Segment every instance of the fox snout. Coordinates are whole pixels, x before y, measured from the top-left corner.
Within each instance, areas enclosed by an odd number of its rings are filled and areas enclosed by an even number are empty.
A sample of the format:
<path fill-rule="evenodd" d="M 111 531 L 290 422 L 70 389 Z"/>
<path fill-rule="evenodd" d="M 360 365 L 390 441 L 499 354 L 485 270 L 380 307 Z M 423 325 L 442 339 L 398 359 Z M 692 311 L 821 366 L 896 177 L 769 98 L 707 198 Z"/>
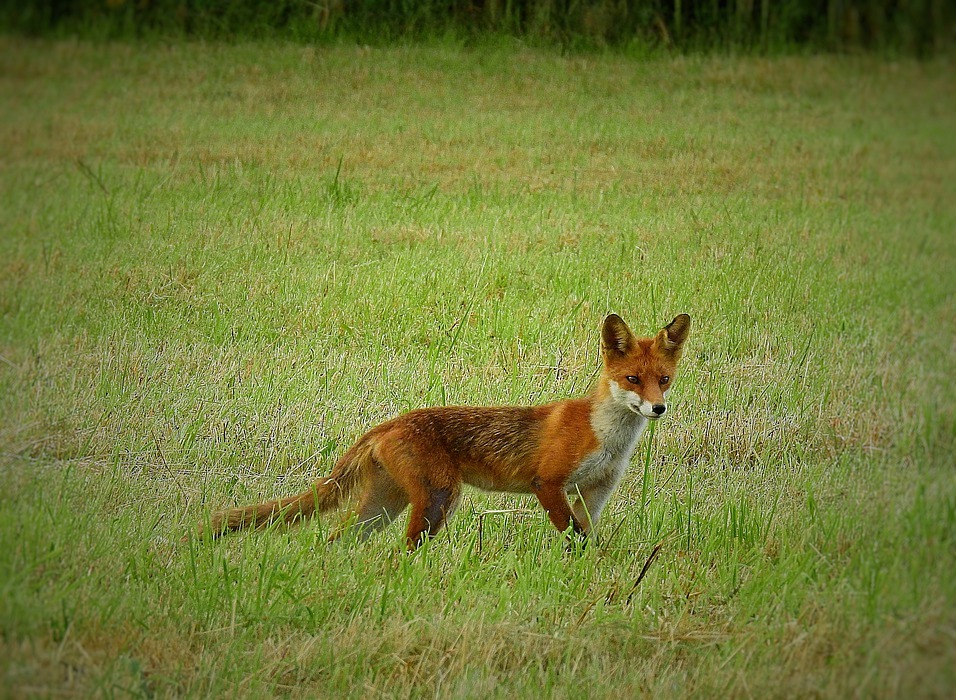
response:
<path fill-rule="evenodd" d="M 663 416 L 667 409 L 666 404 L 662 402 L 658 403 L 654 403 L 647 401 L 641 401 L 637 406 L 637 412 L 644 417 L 651 420 L 655 420 Z"/>
<path fill-rule="evenodd" d="M 625 389 L 617 382 L 611 381 L 609 385 L 612 395 L 618 404 L 643 417 L 650 420 L 655 420 L 666 414 L 667 408 L 663 394 L 647 399 L 636 392 Z"/>

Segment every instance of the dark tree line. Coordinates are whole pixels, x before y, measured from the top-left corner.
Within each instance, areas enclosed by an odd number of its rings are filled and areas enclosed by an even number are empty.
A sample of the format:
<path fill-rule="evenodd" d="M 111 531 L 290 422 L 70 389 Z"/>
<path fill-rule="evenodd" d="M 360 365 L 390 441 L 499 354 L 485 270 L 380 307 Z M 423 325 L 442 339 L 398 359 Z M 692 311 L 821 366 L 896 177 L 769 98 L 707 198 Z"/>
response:
<path fill-rule="evenodd" d="M 563 47 L 636 46 L 702 49 L 785 50 L 795 48 L 822 50 L 879 49 L 927 56 L 951 44 L 956 36 L 956 4 L 950 0 L 37 0 L 22 2 L 3 0 L 0 20 L 7 31 L 44 35 L 75 34 L 114 37 L 176 34 L 214 39 L 280 38 L 303 42 L 346 37 L 368 42 L 449 35 L 465 38 L 487 35 L 504 35 Z"/>

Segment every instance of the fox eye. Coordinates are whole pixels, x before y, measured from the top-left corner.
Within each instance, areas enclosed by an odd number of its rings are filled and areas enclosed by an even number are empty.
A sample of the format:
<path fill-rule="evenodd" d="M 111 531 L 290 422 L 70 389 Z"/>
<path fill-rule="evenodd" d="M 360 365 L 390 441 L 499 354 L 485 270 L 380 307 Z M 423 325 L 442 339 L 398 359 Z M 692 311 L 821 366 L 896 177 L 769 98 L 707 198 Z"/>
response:
<path fill-rule="evenodd" d="M 660 383 L 663 387 L 663 385 L 667 385 L 670 381 L 670 377 L 668 376 L 664 376 L 660 378 Z"/>
<path fill-rule="evenodd" d="M 632 384 L 636 385 L 640 385 L 641 382 L 638 376 L 627 376 L 626 379 Z"/>

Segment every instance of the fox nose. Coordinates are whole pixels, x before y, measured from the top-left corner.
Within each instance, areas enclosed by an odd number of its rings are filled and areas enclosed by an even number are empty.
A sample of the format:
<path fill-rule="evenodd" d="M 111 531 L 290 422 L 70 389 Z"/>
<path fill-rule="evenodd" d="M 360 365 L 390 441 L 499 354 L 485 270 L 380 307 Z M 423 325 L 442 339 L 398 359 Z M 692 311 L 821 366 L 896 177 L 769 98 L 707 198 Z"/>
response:
<path fill-rule="evenodd" d="M 666 410 L 666 405 L 662 404 L 656 404 L 651 408 L 655 414 L 659 416 L 664 414 Z"/>

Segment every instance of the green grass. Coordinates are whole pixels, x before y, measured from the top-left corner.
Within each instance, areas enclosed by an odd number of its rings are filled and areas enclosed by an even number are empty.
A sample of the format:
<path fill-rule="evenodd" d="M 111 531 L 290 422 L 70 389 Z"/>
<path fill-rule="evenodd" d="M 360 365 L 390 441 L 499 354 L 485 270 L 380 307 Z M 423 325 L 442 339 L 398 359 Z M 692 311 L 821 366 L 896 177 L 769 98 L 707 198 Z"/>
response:
<path fill-rule="evenodd" d="M 522 49 L 388 48 L 37 43 L 0 39 L 0 597 L 0 659 L 9 696 L 572 697 L 944 697 L 956 682 L 956 497 L 953 382 L 956 341 L 956 95 L 951 64 L 804 57 L 779 59 L 568 57 Z M 667 419 L 645 438 L 624 483 L 606 508 L 598 545 L 571 556 L 531 498 L 470 493 L 445 534 L 416 555 L 403 554 L 398 526 L 366 544 L 325 545 L 334 516 L 296 528 L 235 536 L 213 544 L 180 538 L 216 508 L 294 493 L 325 472 L 351 441 L 380 420 L 419 405 L 544 402 L 582 393 L 597 369 L 597 326 L 608 311 L 620 312 L 637 332 L 652 332 L 682 311 L 695 322 Z"/>

